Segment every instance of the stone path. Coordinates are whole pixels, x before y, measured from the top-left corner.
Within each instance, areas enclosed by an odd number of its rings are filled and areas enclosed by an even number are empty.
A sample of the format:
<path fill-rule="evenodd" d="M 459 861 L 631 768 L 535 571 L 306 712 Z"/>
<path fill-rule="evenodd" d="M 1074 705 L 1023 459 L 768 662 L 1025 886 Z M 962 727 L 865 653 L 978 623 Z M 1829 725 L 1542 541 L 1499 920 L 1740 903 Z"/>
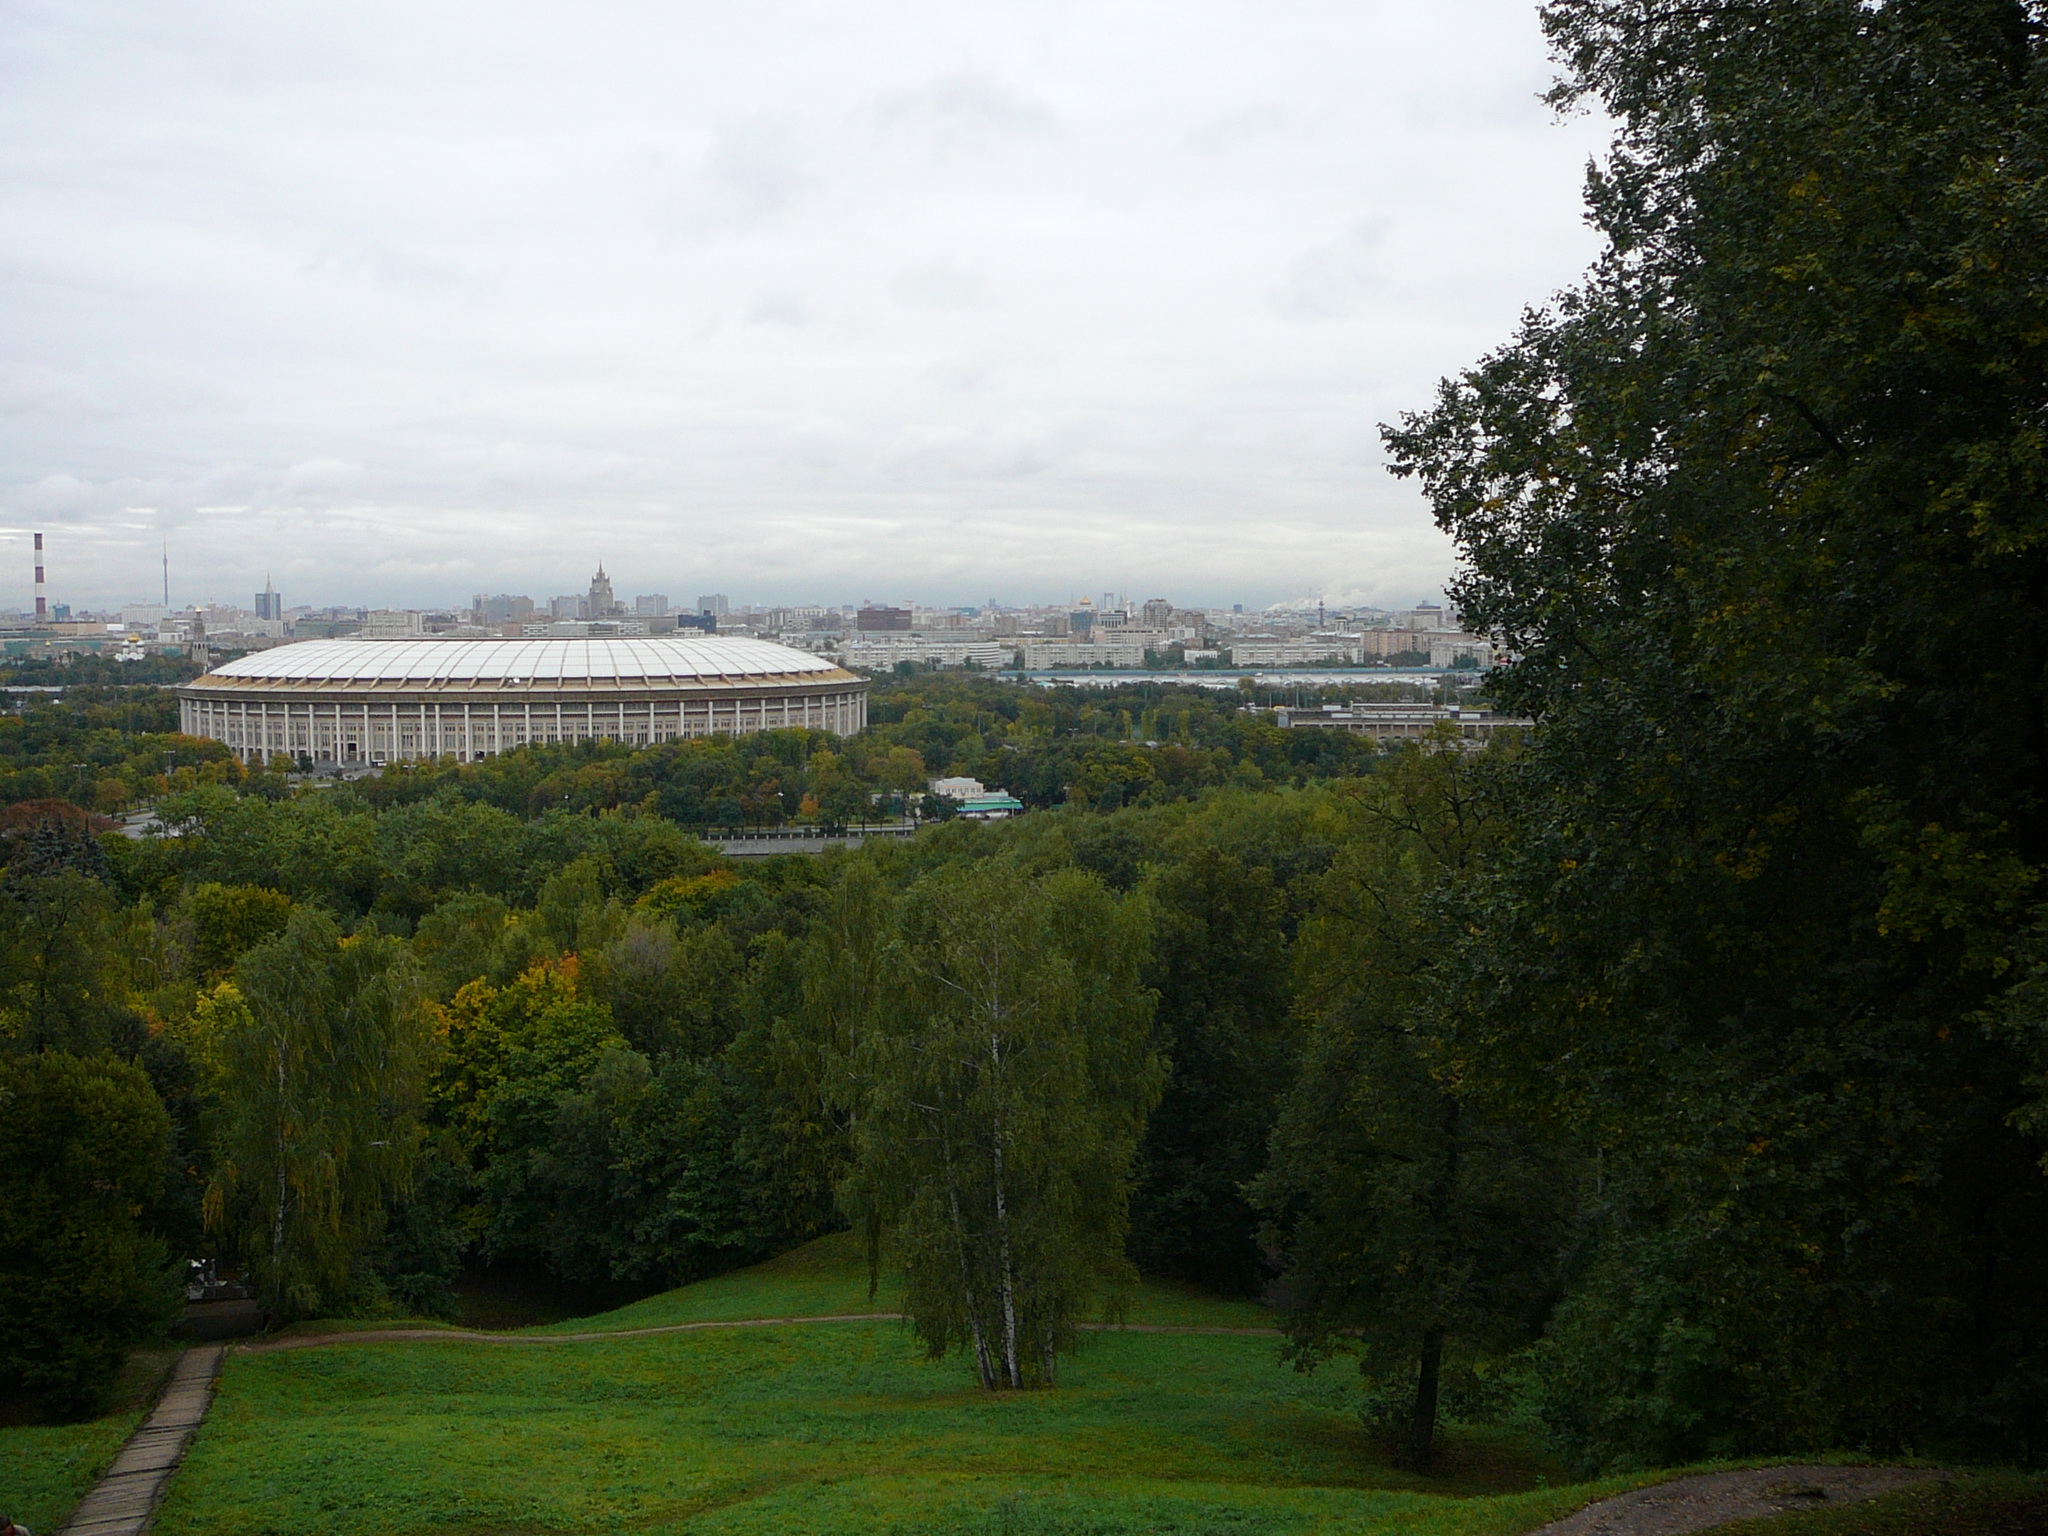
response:
<path fill-rule="evenodd" d="M 1686 1536 L 1734 1521 L 1763 1517 L 1793 1510 L 1860 1502 L 1918 1482 L 1946 1475 L 1939 1470 L 1920 1468 L 1807 1465 L 1770 1467 L 1688 1476 L 1638 1489 L 1592 1504 L 1568 1517 L 1544 1526 L 1530 1536 Z"/>
<path fill-rule="evenodd" d="M 60 1536 L 136 1536 L 147 1529 L 165 1488 L 208 1409 L 224 1351 L 216 1344 L 187 1349 L 180 1357 L 161 1397 L 145 1423 L 132 1435 L 98 1484 L 83 1498 L 61 1530 Z"/>

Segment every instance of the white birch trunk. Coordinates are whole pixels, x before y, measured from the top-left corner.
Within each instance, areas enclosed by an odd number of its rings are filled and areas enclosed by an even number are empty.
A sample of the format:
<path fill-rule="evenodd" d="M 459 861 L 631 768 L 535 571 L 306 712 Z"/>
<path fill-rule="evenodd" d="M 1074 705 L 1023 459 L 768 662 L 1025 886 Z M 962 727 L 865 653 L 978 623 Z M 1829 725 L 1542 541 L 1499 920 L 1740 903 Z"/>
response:
<path fill-rule="evenodd" d="M 961 1275 L 962 1303 L 972 1338 L 979 1380 L 986 1390 L 995 1387 L 995 1377 L 973 1287 L 966 1236 L 960 1210 L 957 1178 L 955 1174 L 950 1137 L 944 1130 L 942 1120 L 941 1141 L 945 1166 L 951 1220 Z"/>
<path fill-rule="evenodd" d="M 998 1038 L 991 1037 L 990 1052 L 996 1079 L 995 1110 L 993 1130 L 993 1162 L 994 1202 L 999 1242 L 999 1288 L 1003 1325 L 1004 1367 L 1011 1389 L 1020 1389 L 1022 1384 L 1017 1345 L 1017 1324 L 1014 1293 L 1012 1256 L 1005 1191 L 1004 1126 L 1001 1108 L 1000 1045 Z"/>

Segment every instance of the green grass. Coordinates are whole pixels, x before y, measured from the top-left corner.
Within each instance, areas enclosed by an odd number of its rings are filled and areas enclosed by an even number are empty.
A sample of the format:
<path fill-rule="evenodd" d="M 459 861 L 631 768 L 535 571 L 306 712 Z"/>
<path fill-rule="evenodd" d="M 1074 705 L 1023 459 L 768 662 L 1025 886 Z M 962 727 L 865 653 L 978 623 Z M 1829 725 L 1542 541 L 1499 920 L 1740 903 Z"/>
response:
<path fill-rule="evenodd" d="M 1091 1334 L 1054 1391 L 992 1396 L 976 1389 L 962 1360 L 927 1361 L 902 1323 L 849 1321 L 522 1347 L 465 1343 L 352 1344 L 229 1357 L 215 1406 L 171 1492 L 158 1528 L 166 1536 L 293 1536 L 335 1529 L 400 1536 L 567 1530 L 582 1532 L 1268 1532 L 1377 1530 L 1505 1535 L 1575 1506 L 1587 1493 L 1539 1486 L 1550 1469 L 1505 1436 L 1451 1435 L 1441 1467 L 1426 1479 L 1393 1469 L 1358 1424 L 1356 1375 L 1342 1366 L 1306 1377 L 1280 1363 L 1275 1338 L 1106 1331 Z M 858 1241 L 842 1233 L 761 1265 L 576 1322 L 527 1331 L 529 1337 L 697 1322 L 893 1311 L 891 1291 L 870 1299 Z M 1183 1327 L 1270 1327 L 1263 1309 L 1151 1284 L 1131 1298 L 1129 1321 Z"/>
<path fill-rule="evenodd" d="M 1281 1364 L 1273 1338 L 1104 1331 L 1090 1336 L 1054 1391 L 999 1396 L 978 1392 L 961 1360 L 926 1361 L 901 1323 L 849 1321 L 524 1346 L 450 1342 L 358 1344 L 230 1356 L 215 1406 L 170 1494 L 156 1530 L 170 1536 L 500 1536 L 547 1531 L 660 1533 L 1062 1536 L 1384 1533 L 1388 1536 L 1513 1536 L 1645 1477 L 1569 1486 L 1529 1448 L 1504 1435 L 1453 1431 L 1431 1476 L 1397 1471 L 1359 1424 L 1356 1375 L 1341 1364 L 1306 1377 Z M 893 1309 L 890 1294 L 870 1300 L 857 1245 L 842 1235 L 760 1266 L 527 1337 L 771 1316 L 820 1316 Z M 1260 1326 L 1261 1309 L 1149 1285 L 1132 1300 L 1131 1321 L 1202 1327 Z M 1862 1525 L 1783 1526 L 1781 1536 L 1867 1536 Z M 1995 1524 L 1927 1525 L 1947 1536 L 1989 1536 Z M 1921 1526 L 1868 1526 L 1868 1536 L 1900 1536 Z"/>
<path fill-rule="evenodd" d="M 849 1232 L 823 1238 L 760 1265 L 651 1297 L 599 1316 L 556 1323 L 532 1331 L 540 1333 L 607 1331 L 707 1321 L 728 1321 L 762 1317 L 824 1316 L 895 1311 L 901 1308 L 900 1285 L 887 1276 L 872 1297 L 859 1235 Z M 1221 1300 L 1191 1287 L 1149 1280 L 1138 1287 L 1129 1300 L 1125 1321 L 1149 1325 L 1262 1328 L 1274 1326 L 1273 1314 L 1256 1304 Z"/>
<path fill-rule="evenodd" d="M 0 1427 L 0 1514 L 41 1533 L 53 1532 L 94 1482 L 139 1423 L 177 1353 L 169 1350 L 140 1353 L 131 1360 L 116 1390 L 116 1405 L 101 1417 L 73 1424 L 17 1424 Z"/>
<path fill-rule="evenodd" d="M 1453 1438 L 1441 1473 L 1426 1480 L 1389 1469 L 1360 1430 L 1348 1373 L 1301 1377 L 1275 1362 L 1271 1340 L 1122 1333 L 1100 1335 L 1073 1361 L 1057 1391 L 993 1397 L 972 1388 L 959 1361 L 925 1362 L 900 1324 L 849 1323 L 661 1336 L 534 1349 L 470 1344 L 353 1345 L 232 1357 L 214 1410 L 171 1492 L 159 1529 L 168 1536 L 317 1532 L 473 1533 L 535 1530 L 757 1532 L 805 1531 L 1080 1530 L 1510 1532 L 1573 1506 L 1571 1492 L 1531 1490 L 1543 1468 L 1505 1441 Z"/>

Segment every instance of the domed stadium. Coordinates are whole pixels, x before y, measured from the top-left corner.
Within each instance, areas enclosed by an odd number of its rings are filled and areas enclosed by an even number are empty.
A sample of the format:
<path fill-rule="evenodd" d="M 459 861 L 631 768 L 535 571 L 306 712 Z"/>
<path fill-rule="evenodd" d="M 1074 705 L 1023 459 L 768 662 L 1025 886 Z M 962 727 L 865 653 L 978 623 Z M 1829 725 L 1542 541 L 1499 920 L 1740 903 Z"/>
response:
<path fill-rule="evenodd" d="M 796 726 L 852 735 L 866 724 L 866 680 L 821 657 L 746 637 L 664 636 L 647 638 L 310 640 L 231 660 L 178 689 L 184 733 L 223 741 L 245 763 L 262 764 L 279 755 L 322 762 L 373 764 L 450 756 L 473 761 L 530 744 L 606 739 L 636 745 Z"/>

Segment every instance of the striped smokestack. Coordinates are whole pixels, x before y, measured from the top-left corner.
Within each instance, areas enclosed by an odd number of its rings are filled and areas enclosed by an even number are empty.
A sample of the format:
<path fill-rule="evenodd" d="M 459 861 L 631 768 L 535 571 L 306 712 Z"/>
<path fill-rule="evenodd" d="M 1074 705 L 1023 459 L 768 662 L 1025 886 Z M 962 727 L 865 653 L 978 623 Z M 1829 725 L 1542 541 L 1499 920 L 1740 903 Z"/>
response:
<path fill-rule="evenodd" d="M 44 559 L 44 535 L 38 531 L 34 536 L 34 579 L 35 617 L 37 622 L 47 622 Z"/>

